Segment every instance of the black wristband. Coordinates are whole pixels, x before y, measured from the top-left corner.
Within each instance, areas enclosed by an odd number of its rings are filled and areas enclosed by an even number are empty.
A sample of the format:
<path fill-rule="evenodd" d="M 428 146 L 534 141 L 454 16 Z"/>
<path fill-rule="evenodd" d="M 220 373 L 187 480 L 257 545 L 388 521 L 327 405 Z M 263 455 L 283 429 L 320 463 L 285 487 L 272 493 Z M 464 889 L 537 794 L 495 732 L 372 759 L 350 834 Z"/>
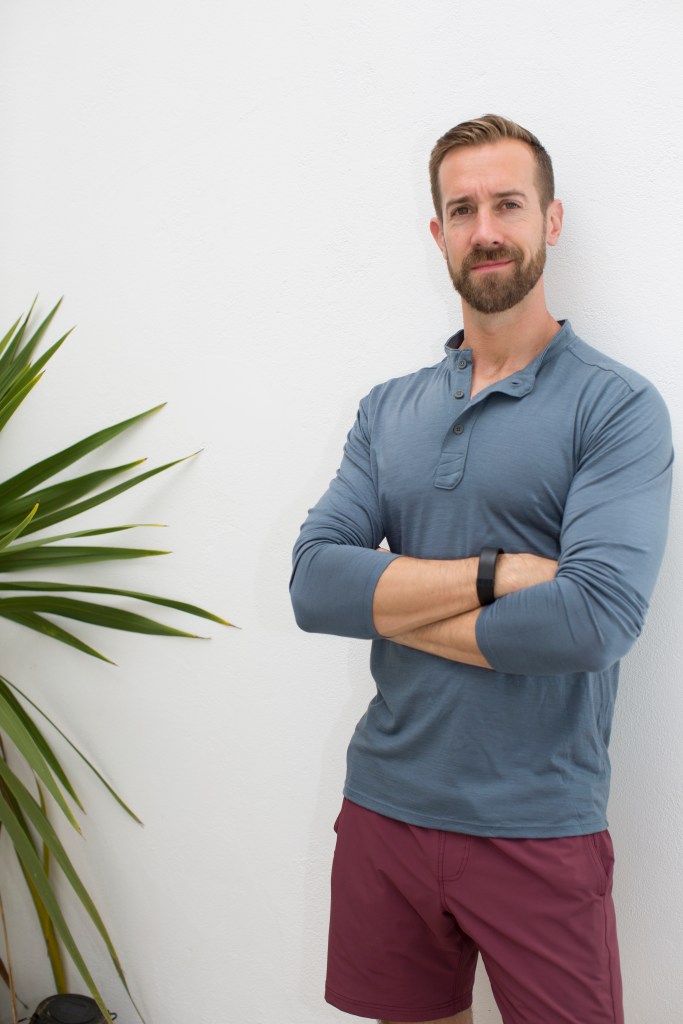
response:
<path fill-rule="evenodd" d="M 496 562 L 499 555 L 504 552 L 501 548 L 486 547 L 481 550 L 479 561 L 476 585 L 478 600 L 482 606 L 491 605 L 495 599 L 494 589 Z"/>

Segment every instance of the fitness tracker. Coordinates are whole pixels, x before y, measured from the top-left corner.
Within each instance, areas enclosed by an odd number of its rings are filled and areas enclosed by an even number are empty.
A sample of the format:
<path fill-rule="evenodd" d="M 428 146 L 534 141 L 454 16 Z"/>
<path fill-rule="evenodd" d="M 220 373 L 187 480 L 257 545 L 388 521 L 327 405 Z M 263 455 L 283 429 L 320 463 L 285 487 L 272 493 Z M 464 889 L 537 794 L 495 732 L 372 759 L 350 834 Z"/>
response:
<path fill-rule="evenodd" d="M 495 599 L 494 589 L 496 564 L 498 556 L 504 552 L 501 548 L 485 547 L 480 552 L 476 584 L 477 596 L 481 606 L 491 605 Z"/>

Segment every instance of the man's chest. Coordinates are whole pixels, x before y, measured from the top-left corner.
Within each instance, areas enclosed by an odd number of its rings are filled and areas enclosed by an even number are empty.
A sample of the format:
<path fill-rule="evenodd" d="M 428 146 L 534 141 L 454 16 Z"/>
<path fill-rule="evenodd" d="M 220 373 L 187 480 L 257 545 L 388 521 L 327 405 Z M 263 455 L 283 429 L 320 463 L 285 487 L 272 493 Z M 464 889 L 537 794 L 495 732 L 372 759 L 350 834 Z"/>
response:
<path fill-rule="evenodd" d="M 450 394 L 405 404 L 398 415 L 380 417 L 373 430 L 373 470 L 387 537 L 403 553 L 431 557 L 459 557 L 473 552 L 479 544 L 498 541 L 509 549 L 528 550 L 531 542 L 538 553 L 556 554 L 566 497 L 576 470 L 580 440 L 575 403 L 560 395 L 555 401 L 538 391 L 519 398 L 497 392 L 471 404 Z"/>

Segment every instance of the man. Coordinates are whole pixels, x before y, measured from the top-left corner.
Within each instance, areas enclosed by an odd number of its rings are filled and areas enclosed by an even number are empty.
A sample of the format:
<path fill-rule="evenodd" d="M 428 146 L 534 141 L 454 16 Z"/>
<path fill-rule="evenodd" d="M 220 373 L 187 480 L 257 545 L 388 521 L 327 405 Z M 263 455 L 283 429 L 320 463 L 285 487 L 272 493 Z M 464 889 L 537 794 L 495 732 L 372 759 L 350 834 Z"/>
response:
<path fill-rule="evenodd" d="M 480 951 L 505 1024 L 622 1024 L 623 1010 L 611 883 L 613 856 L 605 815 L 609 782 L 608 746 L 620 661 L 640 633 L 665 543 L 672 456 L 668 416 L 658 393 L 642 377 L 588 346 L 546 308 L 543 278 L 546 249 L 560 238 L 563 210 L 555 196 L 551 159 L 533 134 L 500 116 L 489 115 L 457 126 L 438 141 L 429 161 L 435 212 L 430 228 L 462 300 L 464 329 L 449 339 L 442 363 L 378 386 L 363 400 L 336 478 L 305 522 L 295 549 L 292 597 L 298 624 L 307 630 L 373 639 L 371 668 L 378 690 L 352 738 L 334 864 L 326 999 L 341 1010 L 387 1022 L 470 1023 L 473 972 Z"/>

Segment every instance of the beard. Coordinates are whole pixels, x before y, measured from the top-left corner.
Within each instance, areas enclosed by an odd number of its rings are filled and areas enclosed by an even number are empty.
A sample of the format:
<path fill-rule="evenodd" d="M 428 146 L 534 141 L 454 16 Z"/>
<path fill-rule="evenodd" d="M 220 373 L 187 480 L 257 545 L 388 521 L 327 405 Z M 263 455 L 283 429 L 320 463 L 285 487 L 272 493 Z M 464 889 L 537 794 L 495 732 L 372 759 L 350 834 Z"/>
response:
<path fill-rule="evenodd" d="M 545 231 L 539 246 L 525 265 L 522 251 L 513 246 L 490 249 L 478 249 L 468 254 L 463 260 L 459 270 L 455 269 L 447 258 L 448 269 L 454 288 L 466 303 L 479 312 L 485 314 L 498 313 L 514 307 L 531 291 L 541 277 L 546 261 Z M 482 263 L 509 259 L 513 265 L 502 271 L 472 273 L 472 267 Z"/>

